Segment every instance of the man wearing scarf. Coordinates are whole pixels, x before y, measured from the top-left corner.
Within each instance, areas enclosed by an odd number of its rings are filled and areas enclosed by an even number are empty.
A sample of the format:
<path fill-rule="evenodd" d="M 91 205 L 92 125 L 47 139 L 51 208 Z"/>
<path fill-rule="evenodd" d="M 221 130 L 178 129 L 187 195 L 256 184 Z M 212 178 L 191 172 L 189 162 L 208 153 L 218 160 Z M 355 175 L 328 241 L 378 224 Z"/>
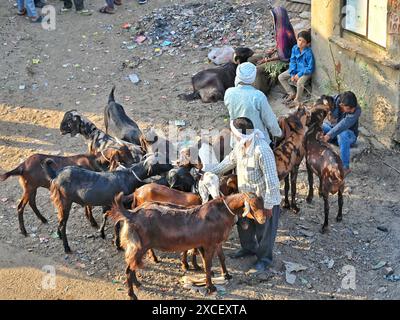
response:
<path fill-rule="evenodd" d="M 263 132 L 255 128 L 251 120 L 244 117 L 240 117 L 230 122 L 233 136 L 236 141 L 235 146 L 231 153 L 219 164 L 209 171 L 215 174 L 220 175 L 231 170 L 236 169 L 238 178 L 238 184 L 239 192 L 252 192 L 264 198 L 264 208 L 272 211 L 272 217 L 263 225 L 258 224 L 255 220 L 251 220 L 247 218 L 240 218 L 237 225 L 240 241 L 242 248 L 231 257 L 238 258 L 254 255 L 258 258 L 255 264 L 249 271 L 249 273 L 257 273 L 265 271 L 272 263 L 273 255 L 273 249 L 278 226 L 280 211 L 280 186 L 273 152 L 264 136 Z"/>
<path fill-rule="evenodd" d="M 264 134 L 264 138 L 268 145 L 271 143 L 270 133 L 272 137 L 279 137 L 283 134 L 279 125 L 276 116 L 268 102 L 267 98 L 263 93 L 252 86 L 256 78 L 257 71 L 255 65 L 248 62 L 246 62 L 239 65 L 236 70 L 235 87 L 228 89 L 225 94 L 224 102 L 229 112 L 230 118 L 232 120 L 241 117 L 245 117 L 250 119 L 255 129 L 259 130 Z M 235 143 L 233 138 L 230 145 L 233 147 Z"/>

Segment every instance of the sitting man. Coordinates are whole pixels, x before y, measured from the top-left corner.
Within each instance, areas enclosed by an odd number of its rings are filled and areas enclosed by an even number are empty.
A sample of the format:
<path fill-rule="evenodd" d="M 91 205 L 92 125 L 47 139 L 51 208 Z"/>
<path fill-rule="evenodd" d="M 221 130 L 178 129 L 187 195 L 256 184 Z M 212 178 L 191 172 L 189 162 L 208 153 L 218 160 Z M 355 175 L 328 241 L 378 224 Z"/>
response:
<path fill-rule="evenodd" d="M 233 120 L 230 124 L 231 130 L 234 137 L 237 141 L 234 148 L 228 156 L 219 164 L 214 167 L 210 171 L 218 175 L 221 175 L 235 168 L 237 172 L 239 192 L 252 192 L 263 197 L 265 209 L 272 211 L 272 217 L 262 226 L 255 221 L 247 218 L 240 218 L 237 224 L 242 249 L 235 253 L 231 258 L 238 258 L 252 255 L 256 255 L 257 261 L 254 266 L 248 272 L 253 273 L 266 272 L 266 268 L 272 264 L 273 254 L 273 248 L 277 231 L 280 212 L 280 183 L 278 178 L 274 154 L 264 136 L 263 132 L 254 128 L 253 124 L 250 119 L 242 117 Z"/>
<path fill-rule="evenodd" d="M 345 172 L 345 176 L 351 172 L 350 167 L 350 147 L 355 144 L 357 140 L 358 134 L 359 119 L 361 114 L 361 109 L 353 92 L 348 91 L 334 97 L 334 108 L 332 111 L 332 118 L 331 122 L 326 120 L 323 125 L 323 130 L 325 135 L 322 139 L 326 142 L 332 142 L 338 144 L 340 149 L 340 156 L 343 162 Z"/>

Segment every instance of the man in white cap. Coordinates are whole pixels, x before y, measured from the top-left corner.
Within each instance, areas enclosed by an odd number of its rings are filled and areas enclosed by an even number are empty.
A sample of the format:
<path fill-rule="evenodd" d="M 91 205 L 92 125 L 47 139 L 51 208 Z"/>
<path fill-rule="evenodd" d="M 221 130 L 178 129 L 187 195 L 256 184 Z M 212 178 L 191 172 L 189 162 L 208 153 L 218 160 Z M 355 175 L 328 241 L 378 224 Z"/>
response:
<path fill-rule="evenodd" d="M 251 86 L 255 81 L 257 73 L 257 70 L 255 65 L 249 62 L 246 62 L 239 65 L 236 70 L 235 87 L 227 89 L 224 98 L 225 105 L 227 106 L 231 120 L 241 117 L 245 117 L 251 120 L 255 128 L 263 132 L 267 143 L 270 144 L 271 140 L 270 135 L 273 137 L 281 137 L 282 133 L 277 120 L 276 116 L 268 102 L 268 100 L 264 93 Z M 234 138 L 230 146 L 234 147 Z"/>
<path fill-rule="evenodd" d="M 209 171 L 215 174 L 220 175 L 236 168 L 238 180 L 238 186 L 239 192 L 251 192 L 263 197 L 265 209 L 269 210 L 272 216 L 263 226 L 248 218 L 239 218 L 237 225 L 240 241 L 242 248 L 231 257 L 238 258 L 254 255 L 258 258 L 255 264 L 249 271 L 249 273 L 258 273 L 266 271 L 268 267 L 272 264 L 273 254 L 273 249 L 277 232 L 280 212 L 280 184 L 277 172 L 274 154 L 269 145 L 266 141 L 263 132 L 254 128 L 252 121 L 244 117 L 233 119 L 230 124 L 233 138 L 237 141 L 234 148 L 231 152 L 222 162 Z"/>

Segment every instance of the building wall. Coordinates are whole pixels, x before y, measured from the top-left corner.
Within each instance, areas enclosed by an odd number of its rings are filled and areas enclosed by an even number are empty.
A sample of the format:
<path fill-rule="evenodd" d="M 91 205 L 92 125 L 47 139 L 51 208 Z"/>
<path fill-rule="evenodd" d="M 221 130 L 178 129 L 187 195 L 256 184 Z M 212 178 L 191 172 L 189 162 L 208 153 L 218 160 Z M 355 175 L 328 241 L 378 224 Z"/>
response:
<path fill-rule="evenodd" d="M 400 142 L 400 17 L 400 0 L 389 0 L 388 39 L 388 47 L 385 49 L 351 33 L 342 31 L 341 22 L 342 0 L 312 0 L 312 32 L 313 40 L 312 45 L 316 60 L 316 72 L 313 78 L 313 90 L 315 94 L 330 93 L 338 93 L 338 88 L 342 91 L 350 90 L 356 93 L 363 111 L 361 125 L 369 130 L 383 143 L 387 146 L 392 146 Z"/>

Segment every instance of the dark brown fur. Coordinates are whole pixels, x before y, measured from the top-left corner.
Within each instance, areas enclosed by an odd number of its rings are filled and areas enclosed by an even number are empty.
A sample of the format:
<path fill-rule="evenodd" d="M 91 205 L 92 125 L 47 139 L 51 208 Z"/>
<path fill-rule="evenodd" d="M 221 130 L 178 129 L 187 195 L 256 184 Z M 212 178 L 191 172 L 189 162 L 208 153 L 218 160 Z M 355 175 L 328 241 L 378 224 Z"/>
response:
<path fill-rule="evenodd" d="M 284 208 L 291 209 L 296 213 L 300 211 L 296 203 L 296 185 L 299 166 L 305 154 L 305 147 L 304 143 L 306 127 L 307 115 L 305 107 L 299 107 L 295 112 L 286 117 L 280 119 L 280 124 L 282 128 L 284 139 L 274 151 L 279 180 L 285 180 L 285 193 Z M 290 186 L 291 186 L 291 202 L 289 203 L 288 195 Z"/>
<path fill-rule="evenodd" d="M 311 204 L 313 197 L 313 174 L 317 175 L 320 181 L 319 190 L 319 195 L 323 197 L 324 201 L 324 211 L 325 217 L 321 232 L 325 233 L 328 227 L 329 207 L 329 193 L 334 194 L 338 193 L 338 214 L 336 219 L 338 222 L 342 220 L 343 194 L 345 183 L 344 178 L 343 165 L 339 156 L 328 143 L 322 141 L 318 138 L 323 135 L 322 124 L 327 115 L 330 110 L 330 106 L 326 104 L 324 105 L 318 105 L 314 107 L 311 113 L 311 117 L 309 123 L 309 129 L 306 135 L 306 154 L 309 188 L 307 202 Z"/>
<path fill-rule="evenodd" d="M 131 213 L 122 206 L 122 193 L 116 197 L 112 210 L 108 212 L 114 221 L 125 221 L 121 233 L 121 243 L 125 251 L 126 270 L 128 286 L 128 295 L 133 299 L 138 299 L 133 290 L 133 283 L 137 288 L 140 284 L 136 277 L 136 270 L 143 267 L 142 259 L 148 250 L 152 248 L 172 252 L 181 252 L 195 247 L 200 248 L 206 271 L 206 286 L 209 293 L 216 290 L 211 280 L 211 266 L 213 257 L 216 252 L 220 259 L 223 275 L 227 275 L 228 271 L 225 265 L 225 258 L 223 252 L 220 248 L 229 235 L 234 223 L 234 216 L 228 211 L 227 206 L 237 215 L 241 215 L 244 209 L 245 201 L 249 203 L 252 215 L 262 224 L 270 217 L 270 212 L 264 209 L 263 199 L 254 195 L 240 194 L 225 197 L 225 205 L 223 199 L 217 199 L 191 209 L 187 209 L 177 206 L 158 203 L 145 204 L 137 208 Z"/>

